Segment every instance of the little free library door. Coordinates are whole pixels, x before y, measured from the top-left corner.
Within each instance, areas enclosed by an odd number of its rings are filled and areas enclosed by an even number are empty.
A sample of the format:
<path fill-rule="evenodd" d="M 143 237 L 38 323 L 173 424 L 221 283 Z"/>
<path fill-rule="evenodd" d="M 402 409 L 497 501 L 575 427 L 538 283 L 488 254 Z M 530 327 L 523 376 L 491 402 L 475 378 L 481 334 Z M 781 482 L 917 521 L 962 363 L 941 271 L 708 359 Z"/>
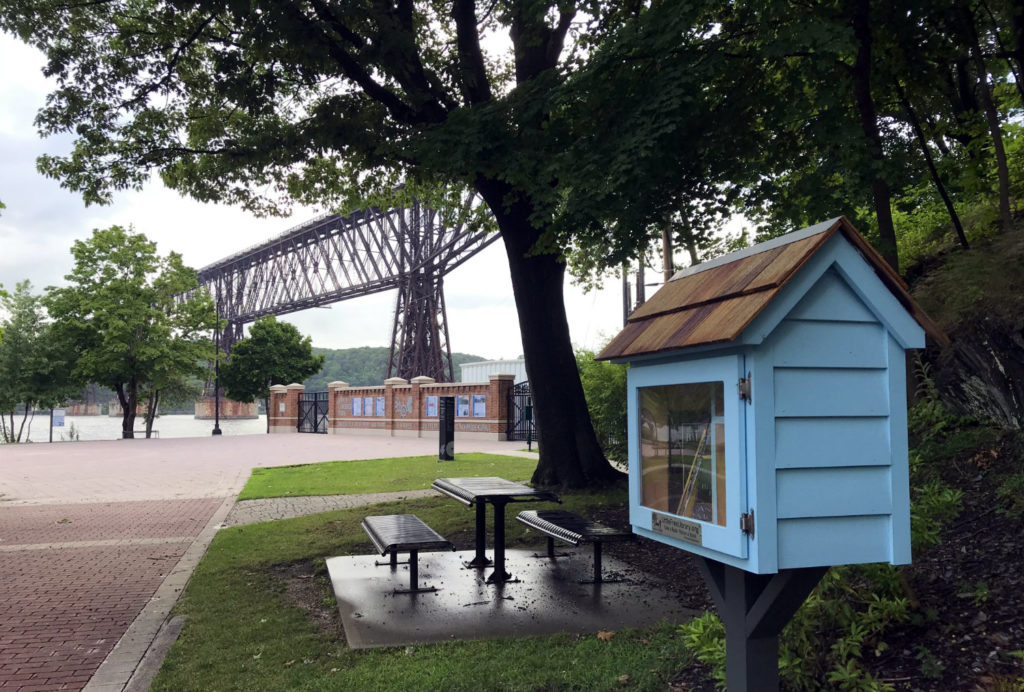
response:
<path fill-rule="evenodd" d="M 628 374 L 629 401 L 631 523 L 654 538 L 676 546 L 683 542 L 744 559 L 747 555 L 747 537 L 739 526 L 742 513 L 746 511 L 746 472 L 744 446 L 745 412 L 738 388 L 744 365 L 742 356 L 736 355 L 654 365 L 633 365 Z"/>

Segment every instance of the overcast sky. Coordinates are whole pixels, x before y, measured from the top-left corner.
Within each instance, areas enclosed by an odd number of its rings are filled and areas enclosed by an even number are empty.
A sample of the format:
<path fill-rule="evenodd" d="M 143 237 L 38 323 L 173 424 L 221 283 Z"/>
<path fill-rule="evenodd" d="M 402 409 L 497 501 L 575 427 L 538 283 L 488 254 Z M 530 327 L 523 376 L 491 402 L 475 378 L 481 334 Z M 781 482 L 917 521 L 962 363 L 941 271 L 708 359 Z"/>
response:
<path fill-rule="evenodd" d="M 110 206 L 86 208 L 77 194 L 62 189 L 56 181 L 44 177 L 35 170 L 35 158 L 44 153 L 57 154 L 70 150 L 70 136 L 40 140 L 32 121 L 50 89 L 41 73 L 42 55 L 7 35 L 0 34 L 0 200 L 8 206 L 0 214 L 0 284 L 10 288 L 17 282 L 28 278 L 39 292 L 47 285 L 59 285 L 72 266 L 70 248 L 74 240 L 88 238 L 92 230 L 116 224 L 131 225 L 156 243 L 161 254 L 178 251 L 190 267 L 199 268 L 302 223 L 320 210 L 299 208 L 289 219 L 262 219 L 235 208 L 193 202 L 153 181 L 143 191 L 118 194 Z M 523 352 L 503 244 L 497 242 L 453 272 L 444 280 L 452 350 L 479 355 L 487 359 L 514 358 Z M 388 345 L 391 335 L 395 295 L 394 291 L 335 304 L 328 309 L 316 309 L 285 316 L 318 346 L 334 348 Z M 620 330 L 622 317 L 621 288 L 617 280 L 609 280 L 604 289 L 586 294 L 572 285 L 566 285 L 566 301 L 573 343 L 578 346 L 596 349 Z"/>

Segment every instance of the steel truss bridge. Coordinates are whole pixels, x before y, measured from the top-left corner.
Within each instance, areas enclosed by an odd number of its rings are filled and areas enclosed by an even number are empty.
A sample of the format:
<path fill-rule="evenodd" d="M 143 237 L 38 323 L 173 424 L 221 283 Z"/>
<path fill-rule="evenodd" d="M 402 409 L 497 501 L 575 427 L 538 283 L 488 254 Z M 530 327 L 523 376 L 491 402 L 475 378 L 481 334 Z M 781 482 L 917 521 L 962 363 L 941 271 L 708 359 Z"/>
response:
<path fill-rule="evenodd" d="M 498 233 L 468 232 L 462 227 L 444 226 L 439 213 L 414 202 L 410 207 L 383 211 L 374 207 L 347 215 L 325 214 L 297 226 L 268 241 L 232 255 L 198 270 L 199 286 L 208 289 L 226 326 L 219 338 L 221 348 L 227 353 L 242 336 L 244 325 L 268 314 L 281 315 L 398 288 L 387 376 L 407 379 L 424 374 L 440 382 L 454 381 L 443 288 L 443 277 L 499 238 Z"/>

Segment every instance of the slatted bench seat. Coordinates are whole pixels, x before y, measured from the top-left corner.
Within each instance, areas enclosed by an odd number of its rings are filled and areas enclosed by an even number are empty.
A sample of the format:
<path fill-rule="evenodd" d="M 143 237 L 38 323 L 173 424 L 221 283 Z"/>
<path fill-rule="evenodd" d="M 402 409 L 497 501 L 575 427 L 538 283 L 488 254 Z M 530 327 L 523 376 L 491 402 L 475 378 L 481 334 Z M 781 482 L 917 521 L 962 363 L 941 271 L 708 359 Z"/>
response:
<path fill-rule="evenodd" d="M 594 551 L 593 555 L 594 575 L 593 580 L 585 580 L 580 583 L 600 583 L 622 580 L 607 580 L 602 578 L 602 542 L 632 540 L 635 536 L 630 530 L 620 530 L 592 521 L 573 513 L 562 510 L 526 510 L 517 514 L 517 520 L 547 536 L 547 557 L 552 559 L 556 557 L 554 549 L 554 540 L 558 539 L 576 546 L 584 542 L 592 543 Z"/>
<path fill-rule="evenodd" d="M 362 526 L 381 555 L 390 554 L 390 562 L 377 562 L 376 565 L 390 565 L 393 570 L 400 564 L 408 564 L 410 573 L 410 588 L 406 590 L 397 590 L 393 593 L 412 593 L 437 591 L 436 587 L 418 587 L 418 554 L 420 550 L 455 550 L 454 545 L 428 526 L 415 515 L 407 514 L 369 516 L 363 519 Z M 396 556 L 400 552 L 409 552 L 408 563 L 399 563 Z"/>

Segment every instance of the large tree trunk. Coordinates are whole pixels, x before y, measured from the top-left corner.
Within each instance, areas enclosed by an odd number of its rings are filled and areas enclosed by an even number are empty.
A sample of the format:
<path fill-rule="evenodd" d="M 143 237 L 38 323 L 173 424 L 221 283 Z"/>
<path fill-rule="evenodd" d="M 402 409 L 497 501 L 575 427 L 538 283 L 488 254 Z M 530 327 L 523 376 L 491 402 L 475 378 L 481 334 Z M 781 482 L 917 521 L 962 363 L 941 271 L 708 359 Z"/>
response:
<path fill-rule="evenodd" d="M 147 403 L 147 409 L 144 416 L 145 426 L 145 433 L 146 439 L 150 439 L 160 397 L 158 389 L 150 392 Z"/>
<path fill-rule="evenodd" d="M 17 435 L 15 440 L 17 443 L 21 443 L 23 439 L 24 432 L 26 424 L 29 414 L 29 406 L 26 402 L 20 427 Z"/>
<path fill-rule="evenodd" d="M 506 207 L 508 185 L 492 180 L 478 182 L 478 189 L 495 215 L 506 248 L 537 424 L 540 459 L 532 480 L 537 485 L 574 488 L 603 485 L 621 477 L 603 455 L 592 426 L 573 351 L 563 297 L 565 266 L 555 254 L 529 255 L 540 233 L 529 221 L 530 209 L 521 199 Z"/>
<path fill-rule="evenodd" d="M 136 417 L 137 399 L 137 385 L 134 379 L 125 384 L 119 383 L 116 386 L 116 392 L 120 403 L 122 407 L 122 439 L 134 439 L 134 425 Z"/>
<path fill-rule="evenodd" d="M 879 252 L 895 271 L 899 271 L 897 244 L 891 210 L 891 195 L 889 185 L 881 173 L 884 162 L 884 151 L 878 124 L 875 105 L 871 91 L 872 53 L 873 40 L 870 22 L 870 0 L 860 0 L 854 4 L 851 25 L 858 44 L 858 49 L 854 64 L 850 70 L 855 100 L 869 154 L 875 171 L 871 186 L 879 233 Z"/>

